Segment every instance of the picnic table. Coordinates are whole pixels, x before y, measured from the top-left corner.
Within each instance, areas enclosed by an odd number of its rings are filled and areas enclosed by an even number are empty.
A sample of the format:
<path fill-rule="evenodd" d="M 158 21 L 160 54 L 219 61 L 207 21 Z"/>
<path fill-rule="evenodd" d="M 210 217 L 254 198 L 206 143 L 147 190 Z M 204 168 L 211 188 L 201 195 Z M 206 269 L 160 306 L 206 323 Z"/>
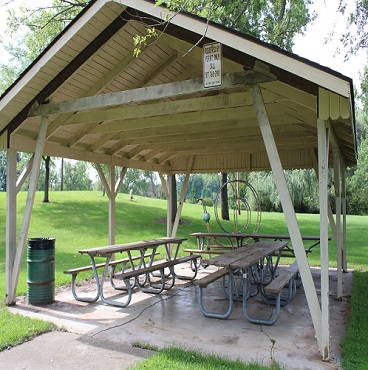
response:
<path fill-rule="evenodd" d="M 75 298 L 80 301 L 89 302 L 95 302 L 100 298 L 104 303 L 120 307 L 125 307 L 129 305 L 135 288 L 143 292 L 157 294 L 174 286 L 176 278 L 190 280 L 194 279 L 197 273 L 196 267 L 190 276 L 183 276 L 176 273 L 174 267 L 180 263 L 191 262 L 200 256 L 196 255 L 191 255 L 183 257 L 178 257 L 179 250 L 182 243 L 187 238 L 166 237 L 154 239 L 87 249 L 78 250 L 81 255 L 85 254 L 89 256 L 92 265 L 64 271 L 64 273 L 72 274 L 72 291 Z M 92 297 L 82 297 L 76 293 L 75 284 L 75 280 L 78 273 L 87 269 L 92 269 L 96 286 L 96 294 Z M 112 286 L 117 290 L 122 291 L 118 298 L 123 298 L 123 302 L 113 299 L 105 297 L 104 288 L 104 283 L 109 273 Z M 155 258 L 159 253 L 157 248 L 164 245 L 165 252 L 164 261 L 155 261 Z M 122 269 L 120 273 L 115 273 L 114 269 L 117 263 L 122 263 Z M 112 278 L 116 278 L 122 280 L 123 284 L 118 286 L 113 282 Z M 112 257 L 119 253 L 125 258 L 114 261 Z M 106 260 L 102 263 L 96 263 L 96 258 L 103 258 Z M 152 274 L 155 274 L 159 281 L 152 281 Z M 104 268 L 100 277 L 97 269 Z"/>
<path fill-rule="evenodd" d="M 249 243 L 250 240 L 257 242 L 264 239 L 271 240 L 290 241 L 290 235 L 286 234 L 267 234 L 253 233 L 249 234 L 233 233 L 209 232 L 196 232 L 189 235 L 197 238 L 198 253 L 213 254 L 221 254 L 226 252 L 226 246 L 219 246 L 214 244 L 214 241 L 225 238 L 229 240 L 234 240 L 235 242 L 230 244 L 229 248 L 233 249 L 241 247 Z M 306 254 L 310 254 L 315 246 L 319 245 L 320 241 L 320 236 L 302 235 L 302 240 L 311 242 L 312 244 L 305 247 Z M 295 257 L 294 249 L 288 245 L 283 249 L 283 257 Z M 332 240 L 330 236 L 328 240 Z M 191 250 L 185 250 L 189 252 Z"/>
<path fill-rule="evenodd" d="M 278 255 L 277 259 L 279 260 L 283 250 L 287 245 L 287 241 L 259 241 L 245 248 L 238 248 L 229 252 L 218 255 L 205 260 L 207 265 L 214 265 L 220 269 L 215 272 L 195 281 L 195 283 L 200 289 L 200 307 L 203 314 L 208 317 L 224 319 L 228 318 L 232 312 L 234 299 L 240 298 L 242 301 L 244 316 L 252 323 L 271 325 L 276 322 L 280 314 L 281 298 L 280 293 L 283 287 L 289 283 L 289 292 L 286 304 L 291 300 L 294 292 L 294 277 L 298 271 L 296 261 L 294 266 L 286 274 L 280 274 L 281 278 L 276 282 L 275 275 L 276 270 L 271 271 L 269 268 L 272 264 L 270 262 L 274 254 Z M 275 280 L 277 287 L 274 285 L 270 291 L 276 294 L 273 301 L 276 306 L 276 312 L 271 318 L 263 319 L 250 316 L 247 310 L 247 301 L 251 295 L 251 283 L 257 286 L 256 295 L 259 291 L 265 297 L 268 303 L 271 303 L 270 295 L 267 295 L 266 288 L 266 274 L 271 273 L 271 279 L 267 282 L 271 285 Z M 228 291 L 224 293 L 228 300 L 228 307 L 226 311 L 221 313 L 208 311 L 204 306 L 204 289 L 211 283 L 221 278 L 225 279 L 225 277 L 228 277 Z M 240 276 L 240 283 L 236 282 L 236 275 Z M 277 260 L 275 266 L 279 265 Z M 225 280 L 222 285 L 225 287 Z"/>

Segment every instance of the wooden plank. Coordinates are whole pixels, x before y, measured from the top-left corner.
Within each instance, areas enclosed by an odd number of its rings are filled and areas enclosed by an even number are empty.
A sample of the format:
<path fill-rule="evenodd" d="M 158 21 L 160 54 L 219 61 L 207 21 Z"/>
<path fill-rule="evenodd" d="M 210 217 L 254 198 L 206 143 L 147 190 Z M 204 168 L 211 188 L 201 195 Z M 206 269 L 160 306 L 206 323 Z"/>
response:
<path fill-rule="evenodd" d="M 236 269 L 238 268 L 240 269 L 245 266 L 248 267 L 252 266 L 265 257 L 272 255 L 287 245 L 287 242 L 278 241 L 274 242 L 259 242 L 244 249 L 247 251 L 242 258 L 233 263 L 231 263 L 231 267 Z M 225 256 L 233 252 L 229 252 L 224 255 Z"/>
<path fill-rule="evenodd" d="M 227 274 L 227 270 L 226 268 L 223 268 L 219 269 L 214 272 L 212 272 L 199 279 L 196 280 L 192 283 L 197 286 L 206 287 L 211 283 L 221 278 Z"/>
<path fill-rule="evenodd" d="M 67 270 L 64 271 L 64 274 L 74 274 L 86 271 L 94 270 L 92 264 L 89 265 L 80 267 Z M 109 266 L 115 266 L 119 264 L 125 264 L 130 262 L 130 258 L 125 258 L 117 260 L 109 261 Z M 101 263 L 95 264 L 96 269 L 105 267 L 106 263 L 105 262 Z M 131 260 L 135 261 L 141 259 L 141 256 L 133 256 L 132 255 Z M 144 258 L 148 258 L 152 256 L 154 254 L 150 253 L 144 255 Z M 157 252 L 156 255 L 158 254 Z"/>
<path fill-rule="evenodd" d="M 332 120 L 336 120 L 340 118 L 341 114 L 340 113 L 340 100 L 339 95 L 331 92 L 329 93 L 330 97 L 330 117 Z"/>
<path fill-rule="evenodd" d="M 328 163 L 329 141 L 328 125 L 327 122 L 319 119 L 317 124 L 318 132 L 318 162 L 319 166 L 318 170 L 319 188 L 320 218 L 320 230 L 321 238 L 320 243 L 321 265 L 321 309 L 322 313 L 321 330 L 321 351 L 323 360 L 328 360 L 330 356 L 330 338 L 329 315 L 329 268 L 328 245 L 328 193 L 327 189 L 328 181 Z"/>
<path fill-rule="evenodd" d="M 112 254 L 117 253 L 133 250 L 139 250 L 156 246 L 173 243 L 181 243 L 188 239 L 184 238 L 180 238 L 162 237 L 162 238 L 126 243 L 122 244 L 118 244 L 106 246 L 94 248 L 83 249 L 78 251 L 79 253 L 84 254 L 88 254 L 95 257 L 106 257 Z"/>
<path fill-rule="evenodd" d="M 284 97 L 304 107 L 308 108 L 308 110 L 317 111 L 317 100 L 315 96 L 308 93 L 302 90 L 296 88 L 280 81 L 275 81 L 270 83 L 265 86 L 265 90 L 271 91 L 275 94 L 280 97 Z M 267 101 L 264 95 L 265 102 Z"/>
<path fill-rule="evenodd" d="M 177 232 L 182 211 L 184 203 L 184 199 L 186 194 L 187 186 L 189 181 L 190 175 L 192 169 L 194 158 L 194 156 L 190 156 L 188 159 L 188 163 L 184 181 L 183 183 L 178 206 L 171 235 L 172 237 L 176 237 Z"/>
<path fill-rule="evenodd" d="M 100 91 L 114 78 L 134 60 L 134 58 L 131 54 L 131 56 L 124 58 L 107 73 L 101 78 L 96 82 L 92 83 L 94 85 L 81 95 L 83 97 L 94 95 Z M 69 117 L 73 115 L 73 113 L 69 113 L 68 115 L 63 115 L 57 118 L 49 127 L 47 137 L 51 136 L 59 126 L 65 122 Z M 88 74 L 90 74 L 93 69 L 89 69 Z"/>
<path fill-rule="evenodd" d="M 15 293 L 18 282 L 21 265 L 27 238 L 34 201 L 37 184 L 39 175 L 45 141 L 46 134 L 48 121 L 47 117 L 41 117 L 41 121 L 40 126 L 33 163 L 25 209 L 24 210 L 22 226 L 21 225 L 19 240 L 14 262 L 14 267 L 12 277 L 12 287 Z"/>
<path fill-rule="evenodd" d="M 129 103 L 147 101 L 196 93 L 205 90 L 203 86 L 203 78 L 179 82 L 175 82 L 156 86 L 152 86 L 96 96 L 92 97 L 87 97 L 74 100 L 55 103 L 44 104 L 36 108 L 31 109 L 29 116 L 49 115 L 49 114 L 73 112 L 91 109 L 115 106 Z M 219 90 L 248 85 L 254 83 L 268 82 L 272 78 L 250 71 L 226 74 L 223 78 L 223 84 Z"/>
<path fill-rule="evenodd" d="M 349 119 L 351 116 L 351 108 L 349 99 L 340 96 L 340 114 L 343 119 Z"/>
<path fill-rule="evenodd" d="M 102 163 L 107 164 L 112 162 L 119 166 L 131 168 L 135 168 L 166 173 L 171 172 L 171 170 L 169 166 L 165 164 L 147 163 L 139 160 L 131 160 L 126 158 L 112 157 L 108 155 L 100 153 L 94 153 L 79 149 L 68 148 L 48 142 L 45 144 L 44 155 L 49 155 L 91 162 Z M 24 137 L 19 137 L 12 138 L 11 148 L 26 152 L 34 152 L 35 148 L 35 141 L 31 139 L 27 139 Z"/>
<path fill-rule="evenodd" d="M 18 179 L 16 185 L 16 189 L 17 195 L 21 189 L 28 176 L 31 172 L 33 166 L 34 158 L 34 153 L 26 165 Z"/>
<path fill-rule="evenodd" d="M 277 251 L 287 245 L 287 242 L 279 241 L 262 241 L 246 247 L 237 249 L 206 260 L 205 261 L 206 263 L 220 267 L 226 267 L 230 266 L 234 269 L 243 269 L 251 266 L 255 264 L 264 257 L 271 255 Z M 203 252 L 204 254 L 207 252 Z"/>
<path fill-rule="evenodd" d="M 314 327 L 320 351 L 322 354 L 322 335 L 321 331 L 322 321 L 321 310 L 314 283 L 305 251 L 298 223 L 292 201 L 289 193 L 277 147 L 273 135 L 265 105 L 262 96 L 260 87 L 255 85 L 250 90 L 252 95 L 257 116 L 268 156 L 278 191 L 285 216 L 294 251 L 299 267 Z"/>
<path fill-rule="evenodd" d="M 279 267 L 278 270 L 278 276 L 269 284 L 264 288 L 266 293 L 273 295 L 275 295 L 279 293 L 290 281 L 292 277 L 296 275 L 299 270 L 298 267 L 296 260 L 293 264 L 286 268 L 280 271 Z"/>
<path fill-rule="evenodd" d="M 330 92 L 322 88 L 319 88 L 318 103 L 318 118 L 322 120 L 328 120 L 330 117 Z"/>
<path fill-rule="evenodd" d="M 7 130 L 1 135 L 0 136 L 0 150 L 4 150 L 4 151 L 8 149 L 8 132 Z"/>
<path fill-rule="evenodd" d="M 342 207 L 341 184 L 341 167 L 339 151 L 334 149 L 333 151 L 334 157 L 333 156 L 334 168 L 334 184 L 335 192 L 336 224 L 336 229 L 335 236 L 337 263 L 337 290 L 336 299 L 342 299 L 343 292 L 342 289 L 343 282 L 342 275 L 342 257 L 341 234 L 341 211 Z"/>
<path fill-rule="evenodd" d="M 91 56 L 108 40 L 118 31 L 123 27 L 130 18 L 130 14 L 123 13 L 122 15 L 118 15 L 114 21 L 104 30 L 75 58 L 67 63 L 62 71 L 37 94 L 22 110 L 18 115 L 16 115 L 8 125 L 9 134 L 10 133 L 14 132 L 28 116 L 30 111 L 34 105 L 45 101 L 50 96 Z M 49 51 L 49 53 L 55 52 L 55 48 L 59 45 L 56 43 Z M 69 34 L 74 32 L 72 27 L 67 34 L 64 34 L 64 37 L 68 37 Z M 87 17 L 89 12 L 85 12 L 83 17 Z M 61 38 L 58 42 L 62 42 L 63 42 Z M 37 64 L 33 67 L 37 69 Z M 95 5 L 99 8 L 101 6 Z"/>
<path fill-rule="evenodd" d="M 177 101 L 170 101 L 154 103 L 153 104 L 130 107 L 113 108 L 108 110 L 104 110 L 93 112 L 84 112 L 75 114 L 71 116 L 65 122 L 65 124 L 72 124 L 92 122 L 108 121 L 126 119 L 132 119 L 155 116 L 159 115 L 185 113 L 204 109 L 206 110 L 219 109 L 247 105 L 251 107 L 252 103 L 248 92 L 239 92 L 241 93 L 223 94 L 215 96 L 191 98 Z"/>
<path fill-rule="evenodd" d="M 116 180 L 115 177 L 115 165 L 110 163 L 109 165 L 108 180 L 110 192 L 109 193 L 109 197 L 108 220 L 108 226 L 109 224 L 108 233 L 108 240 L 109 244 L 115 244 L 115 223 L 116 211 L 115 213 L 116 205 L 116 197 L 117 193 L 115 191 Z"/>
<path fill-rule="evenodd" d="M 120 274 L 119 273 L 119 278 L 122 279 L 129 279 L 137 276 L 156 271 L 164 269 L 181 263 L 192 261 L 200 257 L 201 256 L 191 255 L 167 261 L 154 264 L 150 266 L 138 268 L 125 272 L 125 271 Z"/>
<path fill-rule="evenodd" d="M 7 149 L 7 166 L 6 211 L 6 304 L 11 305 L 15 303 L 16 299 L 16 288 L 13 282 L 13 273 L 16 254 L 16 230 L 17 218 L 16 214 L 17 208 L 17 195 L 16 188 L 17 166 L 17 152 L 13 149 Z"/>
<path fill-rule="evenodd" d="M 173 212 L 173 195 L 172 197 L 173 191 L 173 182 L 175 179 L 173 175 L 172 174 L 168 174 L 166 178 L 167 188 L 168 192 L 167 201 L 167 216 L 166 225 L 167 233 L 167 237 L 171 237 L 172 228 L 173 224 L 172 218 Z"/>

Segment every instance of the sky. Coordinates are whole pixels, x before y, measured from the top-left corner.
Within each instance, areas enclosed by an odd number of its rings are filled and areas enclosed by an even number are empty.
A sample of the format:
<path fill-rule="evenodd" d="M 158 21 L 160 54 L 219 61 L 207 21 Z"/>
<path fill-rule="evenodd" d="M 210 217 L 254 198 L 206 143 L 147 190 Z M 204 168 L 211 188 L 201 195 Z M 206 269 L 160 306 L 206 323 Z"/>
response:
<path fill-rule="evenodd" d="M 346 29 L 346 20 L 337 11 L 339 0 L 314 0 L 313 10 L 317 12 L 318 16 L 316 20 L 307 27 L 306 36 L 296 36 L 293 52 L 298 55 L 339 72 L 353 79 L 355 85 L 359 88 L 359 73 L 363 72 L 364 65 L 367 61 L 367 55 L 363 50 L 356 57 L 351 57 L 348 61 L 344 61 L 344 53 L 336 56 L 336 50 L 339 45 L 339 37 Z M 6 26 L 5 22 L 6 14 L 6 9 L 27 3 L 35 6 L 51 2 L 48 0 L 0 0 L 0 35 L 4 33 L 2 31 Z M 333 29 L 336 34 L 332 42 L 325 44 L 324 40 Z M 0 62 L 6 61 L 6 53 L 0 49 Z M 349 0 L 351 6 L 355 1 Z"/>
<path fill-rule="evenodd" d="M 364 66 L 368 61 L 366 51 L 360 51 L 357 56 L 350 57 L 348 61 L 344 61 L 345 51 L 340 54 L 336 54 L 336 50 L 340 46 L 339 37 L 346 31 L 347 21 L 339 12 L 337 12 L 339 0 L 314 0 L 313 10 L 317 11 L 318 17 L 312 24 L 308 25 L 305 37 L 299 34 L 295 39 L 295 45 L 293 49 L 294 53 L 337 71 L 348 77 L 352 78 L 358 89 L 360 83 L 359 74 L 363 72 Z M 331 43 L 325 43 L 325 39 L 333 30 L 335 35 Z M 348 10 L 352 11 L 355 1 L 349 0 L 348 2 L 350 7 Z"/>

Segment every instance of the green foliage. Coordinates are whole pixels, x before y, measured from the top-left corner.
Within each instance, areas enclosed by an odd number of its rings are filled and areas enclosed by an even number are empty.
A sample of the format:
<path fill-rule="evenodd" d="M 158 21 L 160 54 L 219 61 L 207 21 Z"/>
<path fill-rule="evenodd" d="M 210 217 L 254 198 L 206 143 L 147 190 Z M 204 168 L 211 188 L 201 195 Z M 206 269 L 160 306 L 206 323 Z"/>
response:
<path fill-rule="evenodd" d="M 313 20 L 315 16 L 309 12 L 309 6 L 313 3 L 309 0 L 296 0 L 288 2 L 284 0 L 269 1 L 261 0 L 244 1 L 242 0 L 224 1 L 220 0 L 170 0 L 165 2 L 170 8 L 176 11 L 185 11 L 216 22 L 230 28 L 253 36 L 270 43 L 291 51 L 293 44 L 293 40 L 296 34 L 303 34 L 307 24 Z M 156 1 L 160 5 L 163 1 Z"/>
<path fill-rule="evenodd" d="M 368 138 L 364 139 L 359 148 L 358 154 L 358 164 L 351 178 L 348 179 L 348 186 L 349 192 L 348 194 L 349 198 L 348 200 L 349 212 L 353 214 L 368 214 Z"/>
<path fill-rule="evenodd" d="M 75 162 L 64 162 L 64 189 L 68 191 L 73 190 L 90 190 L 92 183 L 88 173 L 89 169 L 89 164 L 86 162 L 77 161 Z"/>
<path fill-rule="evenodd" d="M 173 11 L 161 22 L 166 25 L 179 12 L 185 12 L 197 15 L 205 19 L 210 20 L 227 27 L 250 35 L 285 49 L 291 51 L 294 44 L 294 37 L 305 32 L 307 24 L 311 22 L 316 16 L 309 11 L 312 0 L 294 0 L 289 2 L 284 0 L 267 1 L 263 0 L 250 0 L 246 1 L 240 0 L 225 1 L 221 0 L 167 0 L 169 1 L 156 0 L 155 5 L 160 5 L 164 4 Z M 135 47 L 134 54 L 138 56 L 143 48 L 150 42 L 159 36 L 157 30 L 147 24 L 146 27 L 146 35 L 134 35 L 134 43 Z"/>
<path fill-rule="evenodd" d="M 149 42 L 150 41 L 155 39 L 158 35 L 158 34 L 155 28 L 147 28 L 146 31 L 147 31 L 146 35 L 137 35 L 133 36 L 133 41 L 135 48 L 134 46 L 133 54 L 136 58 L 137 57 L 139 56 L 142 50 Z"/>
<path fill-rule="evenodd" d="M 247 364 L 240 361 L 232 361 L 213 355 L 203 355 L 194 351 L 185 350 L 175 347 L 171 347 L 156 351 L 155 355 L 143 361 L 137 365 L 131 368 L 131 370 L 155 369 L 185 370 L 183 369 L 208 370 L 263 370 L 267 369 L 276 370 L 280 370 L 283 368 L 276 363 L 274 363 L 270 366 L 265 366 L 261 364 L 254 362 Z"/>
<path fill-rule="evenodd" d="M 80 266 L 88 263 L 85 256 L 78 255 L 78 249 L 105 245 L 107 241 L 108 200 L 98 192 L 52 192 L 53 203 L 42 203 L 43 194 L 37 191 L 29 233 L 29 237 L 56 237 L 55 262 L 55 282 L 57 286 L 70 283 L 70 277 L 62 272 L 67 269 Z M 128 194 L 119 194 L 116 200 L 116 240 L 121 243 L 163 236 L 166 232 L 166 225 L 159 220 L 166 218 L 166 201 L 150 198 L 135 197 L 135 202 L 130 202 Z M 366 364 L 366 340 L 364 336 L 368 331 L 362 320 L 366 315 L 367 294 L 367 274 L 354 274 L 354 281 L 357 277 L 361 281 L 353 284 L 358 296 L 352 298 L 352 314 L 356 310 L 360 310 L 356 317 L 355 328 L 344 342 L 344 357 L 351 354 L 349 361 L 354 361 L 351 366 L 344 365 L 345 369 L 360 369 L 354 364 Z M 347 245 L 351 247 L 348 254 L 348 268 L 367 271 L 365 240 L 368 240 L 368 216 L 348 216 Z M 179 227 L 178 236 L 187 238 L 190 233 L 198 231 L 206 231 L 206 226 L 202 219 L 203 209 L 200 204 L 184 204 L 182 219 L 186 221 Z M 0 222 L 3 226 L 0 231 L 0 296 L 5 297 L 5 193 L 0 193 Z M 4 333 L 5 341 L 0 340 L 2 348 L 14 345 L 10 331 L 15 330 L 21 317 L 11 316 L 5 307 L 0 304 L 0 333 Z M 263 212 L 260 233 L 287 233 L 284 215 L 280 213 Z M 301 228 L 301 233 L 307 235 L 316 235 L 319 231 L 320 221 L 318 215 L 297 214 L 298 222 Z M 26 256 L 24 256 L 19 282 L 18 294 L 26 294 Z M 18 227 L 20 227 L 26 198 L 26 192 L 20 192 L 17 199 Z M 29 333 L 34 334 L 35 325 L 31 320 L 19 332 L 26 336 L 18 338 L 20 344 Z M 311 266 L 318 266 L 320 260 L 318 247 L 308 256 Z M 331 240 L 329 251 L 330 267 L 335 266 L 336 256 L 336 248 Z M 196 248 L 195 238 L 190 238 L 184 244 L 184 248 Z M 90 273 L 78 274 L 78 280 L 90 278 Z M 219 231 L 215 224 L 211 218 L 211 227 L 213 231 Z M 213 207 L 208 207 L 209 212 L 213 217 Z M 354 355 L 362 357 L 353 359 Z M 351 319 L 349 325 L 355 322 Z"/>
<path fill-rule="evenodd" d="M 355 270 L 354 274 L 353 285 L 353 293 L 350 302 L 350 316 L 348 322 L 348 327 L 342 345 L 342 362 L 344 370 L 364 370 L 368 368 L 368 358 L 367 354 L 368 342 L 368 321 L 365 319 L 368 315 L 368 271 L 361 272 Z"/>
<path fill-rule="evenodd" d="M 6 34 L 10 40 L 6 45 L 0 37 L 0 42 L 10 56 L 10 63 L 0 65 L 0 74 L 2 77 L 0 80 L 0 94 L 6 90 L 11 84 L 39 55 L 50 43 L 83 8 L 88 4 L 88 0 L 71 1 L 61 0 L 54 0 L 52 7 L 44 7 L 30 8 L 26 6 L 20 6 L 17 11 L 13 9 L 8 10 Z"/>
<path fill-rule="evenodd" d="M 359 49 L 366 48 L 368 47 L 368 27 L 367 23 L 368 13 L 368 2 L 365 0 L 355 0 L 355 9 L 348 16 L 347 27 L 348 31 L 342 35 L 340 40 L 345 48 L 347 48 L 346 58 L 348 58 L 350 54 L 356 54 Z M 339 5 L 339 11 L 345 15 L 348 2 L 345 0 L 340 0 Z"/>
<path fill-rule="evenodd" d="M 213 199 L 211 198 L 203 198 L 203 201 L 206 207 L 213 207 Z"/>
<path fill-rule="evenodd" d="M 135 169 L 129 168 L 124 178 L 123 183 L 119 191 L 123 193 L 129 193 L 133 189 L 133 194 L 137 195 L 148 196 L 149 184 L 147 180 L 148 178 L 149 180 L 152 173 L 148 171 L 142 171 Z"/>

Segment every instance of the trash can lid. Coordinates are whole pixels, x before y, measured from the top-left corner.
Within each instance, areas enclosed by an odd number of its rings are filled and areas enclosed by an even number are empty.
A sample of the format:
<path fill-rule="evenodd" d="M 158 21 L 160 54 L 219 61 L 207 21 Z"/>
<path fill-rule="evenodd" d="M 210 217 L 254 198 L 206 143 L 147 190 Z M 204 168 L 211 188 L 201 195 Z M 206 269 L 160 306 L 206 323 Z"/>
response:
<path fill-rule="evenodd" d="M 55 238 L 29 238 L 28 241 L 28 248 L 30 248 L 36 250 L 44 250 L 53 249 L 55 245 Z"/>

